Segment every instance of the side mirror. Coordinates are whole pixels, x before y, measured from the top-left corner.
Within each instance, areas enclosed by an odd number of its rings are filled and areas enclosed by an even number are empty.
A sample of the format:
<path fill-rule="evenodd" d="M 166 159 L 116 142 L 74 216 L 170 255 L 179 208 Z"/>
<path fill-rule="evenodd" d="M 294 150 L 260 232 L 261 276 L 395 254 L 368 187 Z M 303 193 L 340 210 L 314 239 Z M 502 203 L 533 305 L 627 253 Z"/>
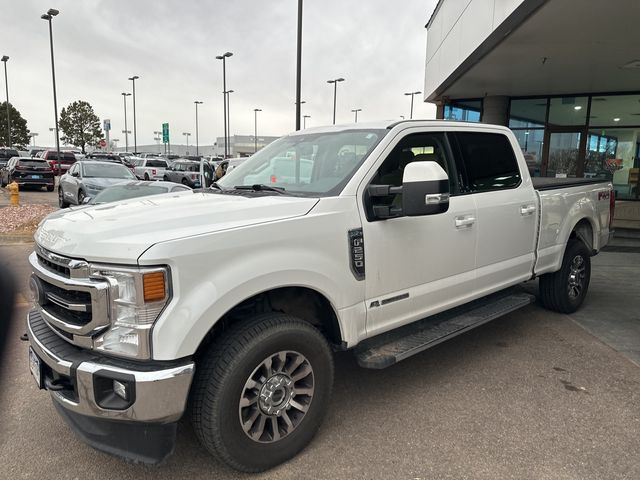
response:
<path fill-rule="evenodd" d="M 74 177 L 79 177 L 79 173 L 76 171 L 77 172 L 74 172 L 70 175 Z"/>
<path fill-rule="evenodd" d="M 91 202 L 92 198 L 90 197 L 85 197 L 83 200 L 82 204 L 89 204 Z"/>
<path fill-rule="evenodd" d="M 408 164 L 405 168 L 403 174 L 402 199 L 402 206 L 403 214 L 407 216 L 420 216 L 444 213 L 448 210 L 450 193 L 448 175 L 438 163 L 433 161 L 416 161 Z"/>

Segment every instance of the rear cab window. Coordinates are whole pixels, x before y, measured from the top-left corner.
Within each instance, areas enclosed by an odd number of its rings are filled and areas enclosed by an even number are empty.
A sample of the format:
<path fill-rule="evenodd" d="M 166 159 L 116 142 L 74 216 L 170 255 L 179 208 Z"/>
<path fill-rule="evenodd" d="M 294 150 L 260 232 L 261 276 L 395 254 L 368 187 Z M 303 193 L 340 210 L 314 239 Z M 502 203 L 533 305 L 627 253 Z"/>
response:
<path fill-rule="evenodd" d="M 522 178 L 515 154 L 507 136 L 499 133 L 469 132 L 455 132 L 455 137 L 463 167 L 465 179 L 465 189 L 469 192 L 482 192 L 509 189 L 515 188 L 520 185 Z"/>
<path fill-rule="evenodd" d="M 149 167 L 162 168 L 166 168 L 167 166 L 166 162 L 162 160 L 148 159 L 145 166 Z"/>

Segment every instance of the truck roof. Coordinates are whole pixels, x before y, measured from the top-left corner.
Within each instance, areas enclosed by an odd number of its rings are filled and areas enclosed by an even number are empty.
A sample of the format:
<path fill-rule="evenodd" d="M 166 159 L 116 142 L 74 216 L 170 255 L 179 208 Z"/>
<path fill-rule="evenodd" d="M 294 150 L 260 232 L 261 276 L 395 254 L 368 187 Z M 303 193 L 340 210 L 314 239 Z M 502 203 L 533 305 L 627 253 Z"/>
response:
<path fill-rule="evenodd" d="M 508 131 L 507 127 L 497 125 L 474 122 L 465 122 L 446 120 L 422 119 L 414 119 L 410 120 L 402 120 L 398 121 L 394 120 L 371 122 L 364 122 L 322 126 L 316 127 L 310 127 L 300 131 L 290 133 L 290 135 L 313 133 L 321 133 L 338 132 L 348 130 L 356 130 L 391 129 L 399 125 L 405 125 L 414 124 L 417 126 L 440 127 L 472 127 L 480 129 L 494 129 L 498 128 Z"/>

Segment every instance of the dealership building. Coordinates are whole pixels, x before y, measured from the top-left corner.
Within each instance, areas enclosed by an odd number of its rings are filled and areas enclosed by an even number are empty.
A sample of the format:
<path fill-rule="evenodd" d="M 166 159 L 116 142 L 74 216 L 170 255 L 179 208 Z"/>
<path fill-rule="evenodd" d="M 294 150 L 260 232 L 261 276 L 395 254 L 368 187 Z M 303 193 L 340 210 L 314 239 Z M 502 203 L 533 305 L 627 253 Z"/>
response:
<path fill-rule="evenodd" d="M 639 0 L 580 0 L 440 0 L 427 24 L 425 100 L 437 104 L 437 118 L 507 125 L 514 131 L 532 173 L 537 176 L 605 178 L 612 181 L 619 198 L 637 198 L 640 161 L 640 57 Z"/>

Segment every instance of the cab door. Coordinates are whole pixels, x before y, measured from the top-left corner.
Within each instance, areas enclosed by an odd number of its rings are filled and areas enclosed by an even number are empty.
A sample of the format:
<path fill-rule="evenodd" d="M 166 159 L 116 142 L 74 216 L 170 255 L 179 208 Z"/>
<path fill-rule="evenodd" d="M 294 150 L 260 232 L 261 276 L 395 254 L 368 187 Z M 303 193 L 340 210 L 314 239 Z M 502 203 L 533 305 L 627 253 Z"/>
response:
<path fill-rule="evenodd" d="M 360 187 L 366 266 L 366 281 L 367 335 L 374 335 L 462 303 L 473 295 L 475 276 L 475 253 L 477 237 L 476 210 L 474 196 L 461 194 L 457 169 L 446 132 L 435 132 L 412 128 L 389 146 L 376 166 Z M 380 199 L 368 196 L 367 191 L 370 184 L 401 186 L 404 167 L 413 161 L 435 161 L 448 173 L 451 197 L 448 209 L 445 213 L 413 217 L 402 216 L 386 219 L 377 219 L 371 209 L 377 201 L 398 205 L 398 197 Z"/>

